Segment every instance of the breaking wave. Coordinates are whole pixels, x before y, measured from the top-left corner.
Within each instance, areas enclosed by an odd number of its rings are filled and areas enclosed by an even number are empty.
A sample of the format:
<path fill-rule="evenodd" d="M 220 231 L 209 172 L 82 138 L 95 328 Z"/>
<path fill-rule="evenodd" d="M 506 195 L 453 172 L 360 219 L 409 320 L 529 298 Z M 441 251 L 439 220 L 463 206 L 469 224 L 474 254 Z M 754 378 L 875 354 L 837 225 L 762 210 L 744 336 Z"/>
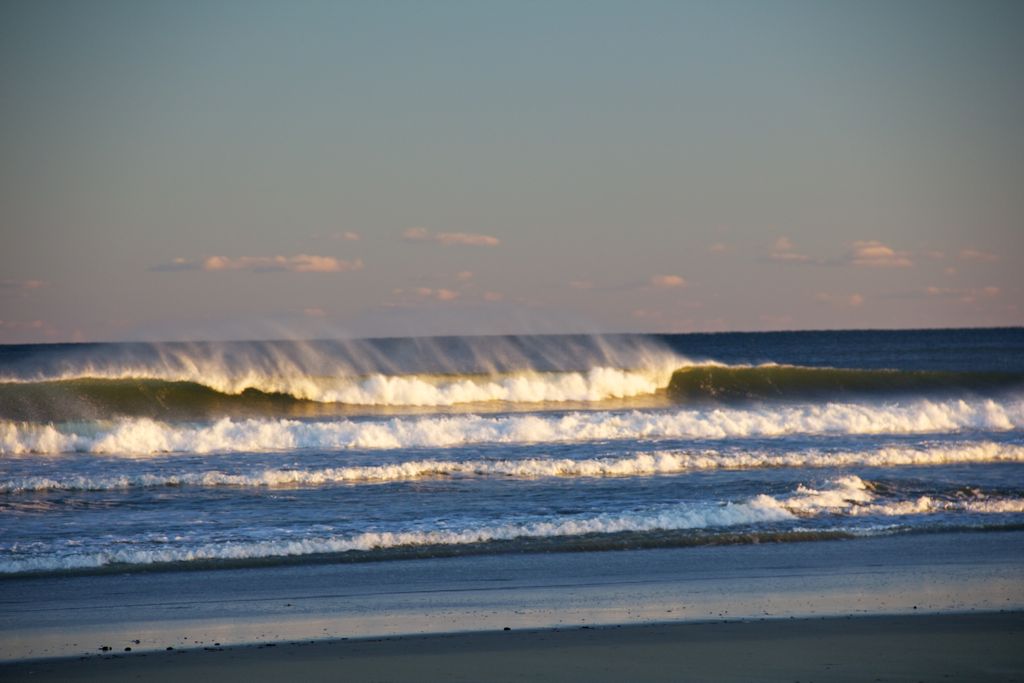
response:
<path fill-rule="evenodd" d="M 380 340 L 73 345 L 10 348 L 0 355 L 0 418 L 35 420 L 91 419 L 119 415 L 156 417 L 179 414 L 214 417 L 230 412 L 276 412 L 302 402 L 346 406 L 445 406 L 489 402 L 525 403 L 588 402 L 653 394 L 666 386 L 673 370 L 690 362 L 654 339 L 641 337 L 559 336 L 555 337 L 466 337 Z"/>
<path fill-rule="evenodd" d="M 579 372 L 538 373 L 530 372 L 500 376 L 394 376 L 376 375 L 360 378 L 294 378 L 252 377 L 220 382 L 214 379 L 203 382 L 139 377 L 115 378 L 83 378 L 25 383 L 0 383 L 0 416 L 17 419 L 48 420 L 87 419 L 114 415 L 176 418 L 251 415 L 327 414 L 344 412 L 345 406 L 442 407 L 483 403 L 586 403 L 653 395 L 663 388 L 673 368 L 668 366 L 637 371 L 602 366 Z"/>
<path fill-rule="evenodd" d="M 299 556 L 362 553 L 393 549 L 424 547 L 439 548 L 548 539 L 599 538 L 617 535 L 700 530 L 717 530 L 727 533 L 729 529 L 787 523 L 815 517 L 872 516 L 891 517 L 954 512 L 986 515 L 1024 512 L 1024 498 L 990 498 L 980 493 L 957 501 L 924 496 L 907 500 L 880 500 L 873 484 L 853 475 L 833 480 L 829 488 L 817 489 L 801 486 L 789 496 L 759 495 L 741 502 L 701 503 L 684 502 L 631 511 L 538 518 L 457 528 L 370 530 L 355 533 L 282 539 L 258 539 L 217 542 L 190 542 L 186 539 L 148 539 L 95 551 L 71 550 L 41 554 L 15 552 L 0 560 L 0 573 L 43 572 L 120 566 L 250 560 Z M 673 538 L 647 539 L 651 546 L 674 544 Z M 823 537 L 836 537 L 835 530 Z"/>
<path fill-rule="evenodd" d="M 392 449 L 414 447 L 450 447 L 471 444 L 494 443 L 580 442 L 602 440 L 684 438 L 768 437 L 795 434 L 893 434 L 955 432 L 973 430 L 1009 431 L 1024 427 L 1024 400 L 1011 401 L 950 399 L 946 400 L 917 400 L 892 404 L 838 403 L 721 408 L 699 408 L 671 411 L 579 412 L 558 415 L 536 414 L 491 416 L 469 415 L 394 418 L 387 420 L 360 420 L 306 421 L 286 419 L 222 419 L 205 424 L 170 423 L 141 418 L 83 424 L 69 423 L 61 425 L 0 421 L 0 454 L 90 452 L 94 453 L 140 455 L 159 453 L 261 452 L 300 449 Z"/>
<path fill-rule="evenodd" d="M 786 498 L 778 499 L 763 495 L 757 497 L 754 501 L 763 506 L 777 505 L 781 509 L 799 517 L 812 517 L 824 514 L 851 516 L 902 516 L 954 512 L 984 514 L 1024 513 L 1024 498 L 991 497 L 979 492 L 955 497 L 939 497 L 927 495 L 901 500 L 884 500 L 878 494 L 876 485 L 855 475 L 848 475 L 830 482 L 833 487 L 820 490 L 801 485 L 794 494 Z"/>
<path fill-rule="evenodd" d="M 191 486 L 202 487 L 308 487 L 347 483 L 369 483 L 463 476 L 529 479 L 547 477 L 580 478 L 649 476 L 699 470 L 799 467 L 821 468 L 861 466 L 884 467 L 907 466 L 929 466 L 971 463 L 1024 463 L 1024 446 L 983 441 L 921 448 L 894 447 L 862 452 L 837 452 L 803 451 L 779 453 L 764 452 L 660 451 L 633 454 L 627 457 L 582 459 L 552 458 L 529 458 L 514 460 L 418 460 L 388 464 L 308 469 L 286 468 L 266 468 L 238 473 L 221 471 L 140 473 L 105 475 L 30 476 L 0 480 L 0 494 L 48 491 L 97 491 L 139 488 Z"/>

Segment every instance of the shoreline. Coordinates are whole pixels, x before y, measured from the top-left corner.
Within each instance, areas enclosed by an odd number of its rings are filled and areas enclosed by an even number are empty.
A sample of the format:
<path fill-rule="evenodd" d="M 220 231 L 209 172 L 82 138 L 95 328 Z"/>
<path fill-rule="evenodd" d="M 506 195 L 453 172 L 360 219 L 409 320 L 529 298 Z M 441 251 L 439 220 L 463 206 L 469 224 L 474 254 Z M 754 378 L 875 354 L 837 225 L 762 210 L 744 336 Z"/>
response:
<path fill-rule="evenodd" d="M 192 677 L 244 682 L 269 681 L 300 677 L 304 680 L 401 681 L 440 680 L 585 680 L 597 682 L 626 680 L 665 681 L 693 680 L 838 681 L 1024 680 L 1024 651 L 1019 646 L 1024 633 L 1024 611 L 1001 612 L 736 620 L 458 633 L 281 643 L 195 650 L 39 660 L 0 664 L 0 676 L 9 681 L 125 680 L 172 681 Z"/>
<path fill-rule="evenodd" d="M 105 646 L 118 653 L 131 646 L 133 653 L 212 647 L 328 640 L 537 629 L 761 619 L 998 612 L 1024 612 L 1024 531 L 988 531 L 905 536 L 885 536 L 829 541 L 594 552 L 518 554 L 427 559 L 376 563 L 291 565 L 261 568 L 6 579 L 0 582 L 0 662 L 96 654 Z"/>

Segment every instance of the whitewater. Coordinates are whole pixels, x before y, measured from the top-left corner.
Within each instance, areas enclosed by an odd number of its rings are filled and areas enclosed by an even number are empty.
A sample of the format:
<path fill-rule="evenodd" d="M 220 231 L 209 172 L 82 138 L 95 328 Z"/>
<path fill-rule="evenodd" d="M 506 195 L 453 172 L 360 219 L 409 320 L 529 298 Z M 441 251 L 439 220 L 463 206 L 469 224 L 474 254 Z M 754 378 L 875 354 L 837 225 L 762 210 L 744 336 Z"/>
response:
<path fill-rule="evenodd" d="M 0 346 L 0 574 L 124 571 L 149 567 L 173 571 L 243 564 L 412 560 L 428 556 L 574 551 L 601 552 L 725 543 L 788 542 L 1021 528 L 1024 523 L 1024 330 L 1013 329 L 682 335 L 472 337 L 334 341 Z"/>

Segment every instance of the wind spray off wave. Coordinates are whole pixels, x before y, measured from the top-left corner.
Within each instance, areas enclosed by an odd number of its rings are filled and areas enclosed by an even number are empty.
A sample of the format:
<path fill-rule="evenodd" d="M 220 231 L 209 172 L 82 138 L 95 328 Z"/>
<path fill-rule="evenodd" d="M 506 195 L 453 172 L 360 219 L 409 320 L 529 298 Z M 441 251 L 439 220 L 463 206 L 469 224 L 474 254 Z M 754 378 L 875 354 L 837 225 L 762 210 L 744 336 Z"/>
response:
<path fill-rule="evenodd" d="M 35 351 L 29 363 L 0 365 L 0 418 L 45 421 L 104 418 L 114 415 L 161 417 L 180 419 L 255 414 L 274 415 L 327 414 L 351 407 L 439 407 L 473 404 L 587 403 L 652 395 L 664 389 L 672 372 L 690 361 L 651 341 L 627 341 L 597 337 L 572 337 L 556 342 L 546 338 L 516 337 L 487 339 L 383 340 L 340 342 L 261 342 L 208 344 L 118 345 L 94 351 L 62 348 L 48 353 Z"/>

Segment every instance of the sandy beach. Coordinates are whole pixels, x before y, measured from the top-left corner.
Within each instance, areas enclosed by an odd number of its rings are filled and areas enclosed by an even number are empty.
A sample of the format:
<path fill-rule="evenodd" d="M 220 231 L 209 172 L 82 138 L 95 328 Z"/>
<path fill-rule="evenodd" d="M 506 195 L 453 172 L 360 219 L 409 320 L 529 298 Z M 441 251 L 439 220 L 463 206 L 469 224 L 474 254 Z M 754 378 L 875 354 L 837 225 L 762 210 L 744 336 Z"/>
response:
<path fill-rule="evenodd" d="M 279 679 L 378 681 L 433 680 L 1024 680 L 1024 582 L 1021 565 L 1024 532 L 987 532 L 874 538 L 826 542 L 664 549 L 610 553 L 551 553 L 370 563 L 300 565 L 239 569 L 5 579 L 4 609 L 0 615 L 0 678 L 7 680 L 179 680 L 189 678 L 254 681 Z"/>
<path fill-rule="evenodd" d="M 166 652 L 123 656 L 98 656 L 22 663 L 0 667 L 0 674 L 7 681 L 144 680 L 153 682 L 186 680 L 253 681 L 295 680 L 398 681 L 517 681 L 621 681 L 750 680 L 773 681 L 1015 681 L 1024 679 L 1024 612 L 748 621 L 492 632 L 346 641 L 330 641 Z"/>

